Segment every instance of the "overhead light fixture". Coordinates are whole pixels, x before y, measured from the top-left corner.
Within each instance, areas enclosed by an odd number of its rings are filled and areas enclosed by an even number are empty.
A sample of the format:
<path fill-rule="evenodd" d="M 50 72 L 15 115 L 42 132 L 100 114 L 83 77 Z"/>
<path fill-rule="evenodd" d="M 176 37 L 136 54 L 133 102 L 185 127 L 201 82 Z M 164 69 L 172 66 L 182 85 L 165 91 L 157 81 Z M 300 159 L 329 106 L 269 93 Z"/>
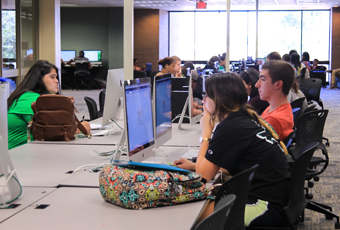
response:
<path fill-rule="evenodd" d="M 75 4 L 61 3 L 60 6 L 63 7 L 77 7 L 80 5 Z"/>
<path fill-rule="evenodd" d="M 297 4 L 316 4 L 320 3 L 320 0 L 296 0 Z"/>

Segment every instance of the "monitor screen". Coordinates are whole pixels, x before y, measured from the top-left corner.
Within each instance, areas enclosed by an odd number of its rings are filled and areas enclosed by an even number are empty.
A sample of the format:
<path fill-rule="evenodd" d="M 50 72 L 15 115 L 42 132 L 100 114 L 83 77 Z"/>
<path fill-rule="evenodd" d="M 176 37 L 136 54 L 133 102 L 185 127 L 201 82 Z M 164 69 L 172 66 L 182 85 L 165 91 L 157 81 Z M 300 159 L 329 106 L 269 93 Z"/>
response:
<path fill-rule="evenodd" d="M 127 138 L 129 155 L 130 157 L 138 152 L 147 148 L 154 144 L 154 135 L 152 114 L 151 95 L 151 89 L 150 78 L 145 78 L 141 79 L 131 80 L 124 82 L 125 115 L 126 123 Z"/>
<path fill-rule="evenodd" d="M 30 49 L 26 51 L 26 56 L 31 55 L 29 54 L 33 54 L 33 49 Z"/>
<path fill-rule="evenodd" d="M 61 59 L 66 62 L 76 57 L 76 51 L 74 50 L 61 50 Z"/>
<path fill-rule="evenodd" d="M 90 60 L 90 62 L 101 62 L 102 60 L 102 51 L 100 50 L 84 50 L 84 56 Z"/>
<path fill-rule="evenodd" d="M 154 113 L 156 132 L 155 131 L 156 139 L 156 144 L 158 148 L 162 144 L 171 139 L 172 135 L 171 135 L 163 140 L 158 139 L 168 132 L 172 132 L 172 126 L 171 121 L 172 117 L 171 98 L 171 74 L 167 74 L 165 75 L 157 76 L 155 79 L 155 88 L 154 101 L 154 105 L 155 115 Z"/>

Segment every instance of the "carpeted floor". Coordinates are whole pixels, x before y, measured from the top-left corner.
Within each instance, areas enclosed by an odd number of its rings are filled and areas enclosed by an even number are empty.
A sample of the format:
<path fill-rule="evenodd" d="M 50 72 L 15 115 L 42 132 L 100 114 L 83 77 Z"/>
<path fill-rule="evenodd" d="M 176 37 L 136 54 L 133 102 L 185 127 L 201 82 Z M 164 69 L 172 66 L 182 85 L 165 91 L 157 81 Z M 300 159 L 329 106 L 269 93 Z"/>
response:
<path fill-rule="evenodd" d="M 329 164 L 325 172 L 320 175 L 320 181 L 315 183 L 311 191 L 314 197 L 313 198 L 314 201 L 329 205 L 333 208 L 333 212 L 340 215 L 340 152 L 340 102 L 337 101 L 340 97 L 340 89 L 322 89 L 321 96 L 324 105 L 324 109 L 328 109 L 329 111 L 325 127 L 323 136 L 329 138 L 330 143 L 330 147 L 327 148 L 330 160 Z M 312 230 L 327 230 L 334 229 L 334 225 L 335 219 L 331 220 L 326 220 L 324 215 L 312 211 L 306 210 L 305 213 L 305 222 L 299 225 L 299 229 Z M 62 94 L 68 96 L 74 96 L 75 100 L 75 106 L 81 112 L 77 115 L 80 120 L 84 116 L 89 120 L 89 116 L 86 104 L 83 98 L 85 96 L 92 97 L 97 103 L 99 111 L 99 105 L 98 103 L 100 90 L 94 90 L 90 91 L 84 90 L 63 90 Z"/>

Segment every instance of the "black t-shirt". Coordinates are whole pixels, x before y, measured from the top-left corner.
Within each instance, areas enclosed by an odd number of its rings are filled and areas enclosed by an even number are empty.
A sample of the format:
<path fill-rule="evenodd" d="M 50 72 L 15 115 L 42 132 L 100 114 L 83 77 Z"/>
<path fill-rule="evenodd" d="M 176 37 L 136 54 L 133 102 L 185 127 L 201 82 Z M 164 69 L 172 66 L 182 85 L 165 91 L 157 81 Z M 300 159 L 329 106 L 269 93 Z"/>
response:
<path fill-rule="evenodd" d="M 217 126 L 209 145 L 205 158 L 216 165 L 229 171 L 230 175 L 235 175 L 251 167 L 256 164 L 259 164 L 253 178 L 248 197 L 252 199 L 260 199 L 271 203 L 280 207 L 286 206 L 288 201 L 288 190 L 290 179 L 290 171 L 286 157 L 279 144 L 265 128 L 245 114 L 241 112 L 235 112 L 230 114 Z"/>

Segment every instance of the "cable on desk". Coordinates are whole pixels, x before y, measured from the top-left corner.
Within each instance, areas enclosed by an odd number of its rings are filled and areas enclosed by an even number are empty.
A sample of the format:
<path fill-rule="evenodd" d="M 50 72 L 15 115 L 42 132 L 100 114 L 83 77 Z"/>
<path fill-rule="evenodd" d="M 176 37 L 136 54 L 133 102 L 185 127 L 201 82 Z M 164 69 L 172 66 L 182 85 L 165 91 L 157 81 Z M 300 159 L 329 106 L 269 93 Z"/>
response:
<path fill-rule="evenodd" d="M 124 129 L 120 126 L 118 124 L 115 120 L 111 119 L 110 120 L 116 124 L 122 131 Z"/>
<path fill-rule="evenodd" d="M 0 209 L 8 209 L 12 207 L 8 206 L 6 205 L 12 202 L 17 199 L 18 199 L 18 198 L 22 193 L 22 187 L 20 183 L 17 178 L 13 176 L 16 170 L 17 169 L 14 169 L 9 176 L 6 181 L 3 188 L 1 195 L 2 201 L 4 203 L 0 204 L 0 205 L 4 205 L 4 207 L 0 207 Z M 6 204 L 4 194 L 5 188 L 6 188 L 8 183 L 12 176 L 16 181 L 18 184 L 20 188 L 20 192 L 19 195 L 10 201 L 9 200 Z M 5 175 L 3 174 L 1 175 L 0 176 L 1 177 Z"/>

